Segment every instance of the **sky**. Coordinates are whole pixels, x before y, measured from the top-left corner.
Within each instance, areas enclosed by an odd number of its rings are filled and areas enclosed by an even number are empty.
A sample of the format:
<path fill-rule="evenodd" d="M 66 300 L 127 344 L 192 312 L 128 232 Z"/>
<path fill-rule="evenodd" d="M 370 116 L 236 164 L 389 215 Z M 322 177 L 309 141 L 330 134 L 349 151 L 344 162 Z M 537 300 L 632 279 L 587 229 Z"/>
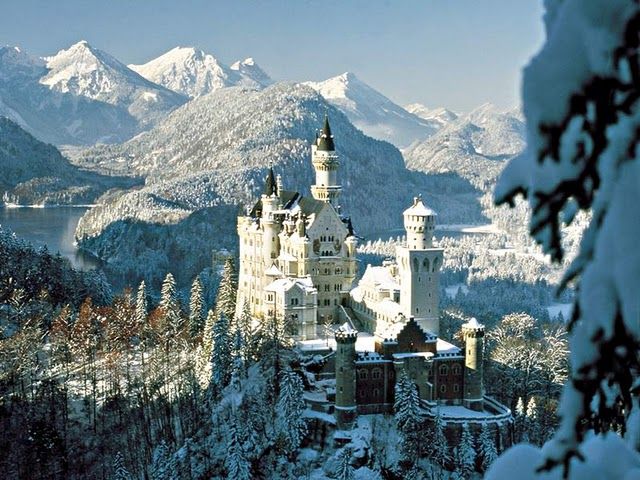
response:
<path fill-rule="evenodd" d="M 318 81 L 349 71 L 399 104 L 419 102 L 433 108 L 442 106 L 458 111 L 467 111 L 485 102 L 491 102 L 502 108 L 510 108 L 519 104 L 521 69 L 542 44 L 544 38 L 541 0 L 234 0 L 0 0 L 0 45 L 18 45 L 34 56 L 50 55 L 80 40 L 86 40 L 92 45 L 111 54 L 124 63 L 143 63 L 176 46 L 197 46 L 227 64 L 251 56 L 275 80 Z"/>

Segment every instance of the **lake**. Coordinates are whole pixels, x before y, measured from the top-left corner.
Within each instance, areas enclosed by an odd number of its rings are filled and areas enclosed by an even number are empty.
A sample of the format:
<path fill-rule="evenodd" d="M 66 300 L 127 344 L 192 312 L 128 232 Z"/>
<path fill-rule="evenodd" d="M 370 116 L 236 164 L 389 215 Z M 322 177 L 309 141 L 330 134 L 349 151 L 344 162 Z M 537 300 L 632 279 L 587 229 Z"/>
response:
<path fill-rule="evenodd" d="M 46 245 L 51 253 L 59 253 L 70 260 L 71 264 L 78 269 L 87 270 L 95 268 L 100 264 L 99 260 L 87 252 L 78 249 L 74 243 L 74 233 L 80 218 L 88 208 L 84 207 L 68 207 L 35 208 L 6 208 L 0 207 L 0 225 L 10 228 L 17 236 L 30 242 L 36 247 L 41 247 Z"/>

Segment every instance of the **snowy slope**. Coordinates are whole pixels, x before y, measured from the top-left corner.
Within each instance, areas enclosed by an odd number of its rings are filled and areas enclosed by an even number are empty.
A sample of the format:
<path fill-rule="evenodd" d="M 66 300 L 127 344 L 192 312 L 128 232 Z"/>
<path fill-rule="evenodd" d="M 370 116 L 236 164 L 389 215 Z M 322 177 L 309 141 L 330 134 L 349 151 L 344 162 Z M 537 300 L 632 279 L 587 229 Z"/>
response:
<path fill-rule="evenodd" d="M 306 84 L 316 90 L 327 100 L 346 114 L 350 121 L 368 135 L 383 140 L 389 141 L 399 148 L 404 148 L 418 140 L 423 140 L 433 134 L 441 127 L 437 121 L 423 119 L 407 111 L 356 77 L 353 73 L 348 72 L 321 82 L 307 82 Z"/>
<path fill-rule="evenodd" d="M 420 103 L 412 103 L 404 106 L 405 110 L 419 117 L 429 121 L 435 121 L 443 127 L 456 120 L 459 115 L 443 107 L 431 109 Z"/>
<path fill-rule="evenodd" d="M 425 141 L 413 145 L 404 152 L 406 163 L 409 168 L 425 172 L 456 172 L 469 180 L 480 189 L 487 191 L 492 188 L 498 174 L 502 169 L 506 161 L 522 151 L 525 145 L 524 123 L 515 115 L 516 111 L 503 112 L 490 104 L 484 104 L 466 115 L 462 116 L 451 122 Z"/>
<path fill-rule="evenodd" d="M 144 78 L 108 54 L 91 46 L 85 41 L 80 41 L 67 49 L 59 51 L 56 55 L 44 58 L 48 72 L 39 82 L 57 92 L 68 93 L 125 108 L 143 125 L 151 124 L 171 110 L 184 103 L 186 99 L 182 96 Z"/>
<path fill-rule="evenodd" d="M 193 47 L 177 47 L 142 65 L 129 65 L 130 68 L 145 78 L 166 88 L 193 98 L 210 93 L 217 89 L 230 86 L 241 85 L 260 87 L 268 85 L 271 81 L 267 74 L 251 59 L 234 63 L 231 67 L 227 67 L 213 56 Z"/>

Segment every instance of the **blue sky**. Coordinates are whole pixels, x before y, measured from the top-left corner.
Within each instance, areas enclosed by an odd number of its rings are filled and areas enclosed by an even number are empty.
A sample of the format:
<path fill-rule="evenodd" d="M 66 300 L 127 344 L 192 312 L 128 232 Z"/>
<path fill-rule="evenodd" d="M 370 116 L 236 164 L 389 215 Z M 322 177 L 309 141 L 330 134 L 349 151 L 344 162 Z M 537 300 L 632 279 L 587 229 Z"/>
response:
<path fill-rule="evenodd" d="M 440 106 L 465 111 L 487 101 L 502 107 L 516 106 L 519 96 L 520 70 L 541 45 L 543 36 L 541 0 L 324 0 L 234 0 L 2 0 L 0 7 L 0 44 L 19 45 L 35 56 L 51 54 L 81 39 L 113 55 L 125 63 L 142 63 L 178 45 L 199 47 L 227 63 L 251 56 L 276 80 L 320 80 L 349 70 L 398 103 L 421 102 L 431 107 Z"/>

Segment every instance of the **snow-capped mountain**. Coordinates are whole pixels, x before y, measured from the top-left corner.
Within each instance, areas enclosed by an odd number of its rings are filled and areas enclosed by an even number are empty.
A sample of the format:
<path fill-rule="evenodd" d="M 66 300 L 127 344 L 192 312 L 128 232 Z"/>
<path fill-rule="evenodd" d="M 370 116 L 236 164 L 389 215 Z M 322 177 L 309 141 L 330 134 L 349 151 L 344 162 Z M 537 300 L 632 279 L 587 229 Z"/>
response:
<path fill-rule="evenodd" d="M 230 67 L 231 70 L 237 72 L 244 79 L 244 83 L 250 84 L 254 82 L 258 85 L 264 87 L 270 85 L 274 82 L 263 69 L 256 63 L 252 57 L 250 57 L 243 60 L 234 62 Z"/>
<path fill-rule="evenodd" d="M 477 221 L 480 214 L 476 191 L 465 181 L 454 175 L 433 176 L 407 170 L 400 152 L 391 144 L 372 139 L 353 126 L 345 116 L 309 87 L 279 83 L 262 90 L 235 87 L 220 89 L 191 101 L 173 112 L 153 129 L 140 135 L 121 145 L 98 146 L 89 149 L 72 160 L 85 168 L 146 176 L 145 188 L 110 200 L 90 211 L 79 224 L 77 234 L 82 244 L 114 265 L 125 256 L 136 257 L 143 252 L 123 252 L 122 245 L 142 248 L 139 242 L 124 237 L 147 238 L 156 245 L 169 245 L 181 238 L 193 238 L 191 218 L 200 210 L 227 207 L 212 217 L 220 219 L 223 211 L 230 216 L 222 223 L 229 237 L 235 241 L 234 224 L 238 206 L 249 207 L 264 186 L 264 176 L 270 161 L 282 177 L 285 188 L 300 189 L 307 195 L 314 176 L 310 158 L 310 144 L 328 111 L 341 163 L 340 178 L 344 189 L 341 201 L 344 211 L 353 215 L 355 224 L 361 233 L 379 231 L 401 225 L 401 213 L 415 194 L 422 193 L 431 206 L 442 213 L 441 220 L 460 223 Z M 208 255 L 212 248 L 221 248 L 216 235 L 198 240 L 211 243 L 190 249 Z M 150 224 L 167 226 L 163 233 L 143 235 L 141 230 Z M 150 259 L 166 258 L 166 255 L 144 253 Z M 376 209 L 371 208 L 371 198 L 376 198 Z"/>
<path fill-rule="evenodd" d="M 33 58 L 18 47 L 4 47 L 0 49 L 0 115 L 7 116 L 40 140 L 58 145 L 65 144 L 77 145 L 123 141 L 148 128 L 173 109 L 187 101 L 185 97 L 146 80 L 109 55 L 94 48 L 85 42 L 80 42 L 53 56 L 42 59 Z"/>
<path fill-rule="evenodd" d="M 493 187 L 496 177 L 504 166 L 504 162 L 522 151 L 525 145 L 525 134 L 524 123 L 518 117 L 515 110 L 504 112 L 490 104 L 484 104 L 466 115 L 460 117 L 447 125 L 427 140 L 411 146 L 404 153 L 408 168 L 426 172 L 443 172 L 452 171 L 461 175 L 483 190 L 487 190 Z"/>
<path fill-rule="evenodd" d="M 48 73 L 40 79 L 40 83 L 55 91 L 84 97 L 124 108 L 143 125 L 152 124 L 171 110 L 184 103 L 186 99 L 181 95 L 149 81 L 120 62 L 110 55 L 89 45 L 86 41 L 80 41 L 67 49 L 59 51 L 56 55 L 44 58 Z"/>
<path fill-rule="evenodd" d="M 442 126 L 436 121 L 423 119 L 407 111 L 359 79 L 353 73 L 348 72 L 321 82 L 307 82 L 305 83 L 320 93 L 325 99 L 345 113 L 351 122 L 370 136 L 391 142 L 399 148 L 404 148 L 416 141 L 423 140 L 436 132 Z"/>
<path fill-rule="evenodd" d="M 235 63 L 229 68 L 213 56 L 193 47 L 177 47 L 142 65 L 129 65 L 130 68 L 145 78 L 171 90 L 193 98 L 210 93 L 217 89 L 230 86 L 239 85 L 262 87 L 271 83 L 270 77 L 251 59 Z"/>
<path fill-rule="evenodd" d="M 435 121 L 442 127 L 450 123 L 458 118 L 459 115 L 443 107 L 431 109 L 420 103 L 412 103 L 404 106 L 405 110 L 419 117 L 429 121 Z"/>

